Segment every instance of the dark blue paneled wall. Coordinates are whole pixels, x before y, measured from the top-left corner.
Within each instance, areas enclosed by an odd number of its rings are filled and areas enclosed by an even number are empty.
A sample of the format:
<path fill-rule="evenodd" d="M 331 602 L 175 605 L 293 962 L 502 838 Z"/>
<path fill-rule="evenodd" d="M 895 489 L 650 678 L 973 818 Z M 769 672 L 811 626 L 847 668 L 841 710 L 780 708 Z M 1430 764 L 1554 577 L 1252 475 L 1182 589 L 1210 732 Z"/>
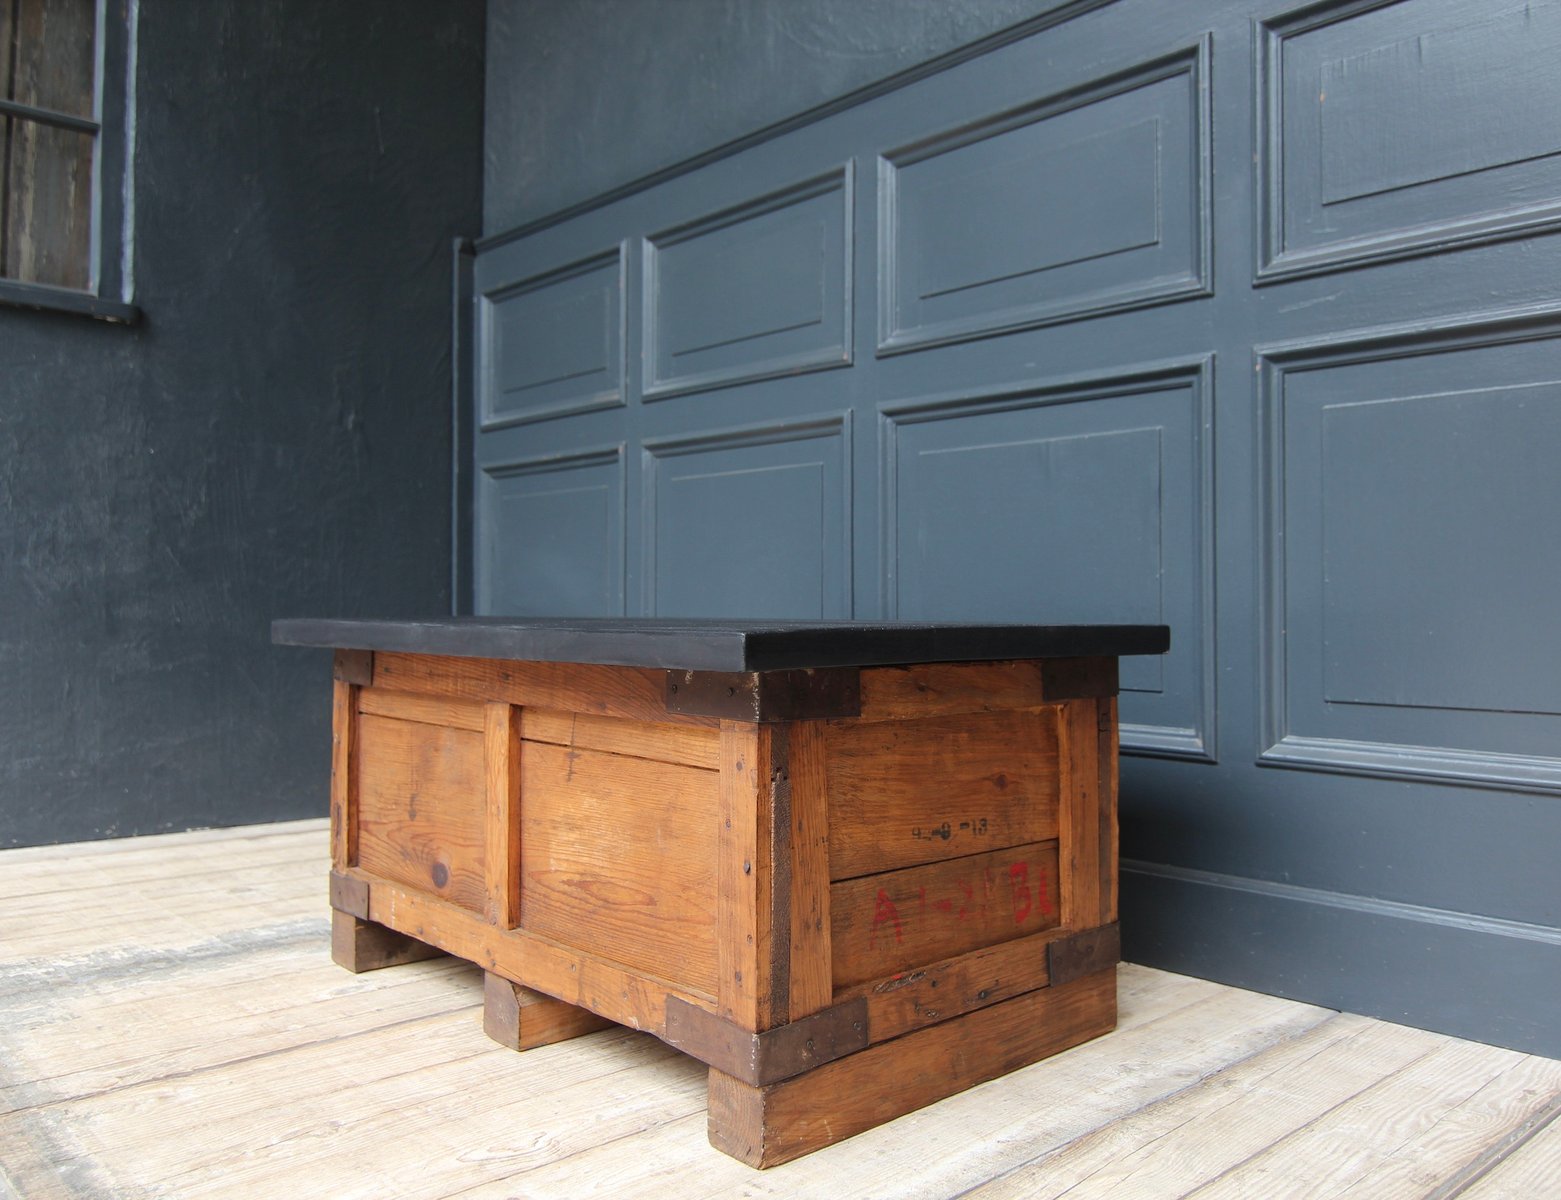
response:
<path fill-rule="evenodd" d="M 1060 7 L 1063 0 L 494 0 L 489 4 L 483 231 L 494 234 L 537 219 L 821 104 L 1040 12 Z"/>
<path fill-rule="evenodd" d="M 478 230 L 484 10 L 480 0 L 332 5 L 300 0 L 141 0 L 140 9 L 134 251 L 142 325 L 131 329 L 72 316 L 0 308 L 0 847 L 323 814 L 328 766 L 328 670 L 317 656 L 271 648 L 267 622 L 286 613 L 440 612 L 448 607 L 448 489 L 451 238 Z"/>
<path fill-rule="evenodd" d="M 1130 959 L 1554 1055 L 1561 1052 L 1561 628 L 1553 617 L 1561 575 L 1555 447 L 1561 444 L 1561 141 L 1549 116 L 1561 101 L 1561 8 L 1451 0 L 1079 1 L 921 73 L 506 236 L 497 227 L 717 145 L 909 59 L 895 34 L 973 16 L 975 6 L 699 3 L 505 7 L 491 65 L 487 238 L 475 256 L 472 574 L 479 611 L 1168 622 L 1171 653 L 1123 665 L 1122 941 Z M 514 135 L 529 83 L 507 54 L 524 41 L 556 77 L 528 111 L 536 137 Z M 865 45 L 859 76 L 839 62 Z"/>

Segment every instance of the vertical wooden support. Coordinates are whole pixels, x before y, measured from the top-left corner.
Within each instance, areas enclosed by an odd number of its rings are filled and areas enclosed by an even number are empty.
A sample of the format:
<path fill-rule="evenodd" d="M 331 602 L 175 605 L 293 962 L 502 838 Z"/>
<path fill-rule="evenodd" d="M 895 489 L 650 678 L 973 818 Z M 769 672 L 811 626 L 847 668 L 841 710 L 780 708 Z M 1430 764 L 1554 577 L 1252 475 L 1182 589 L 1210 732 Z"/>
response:
<path fill-rule="evenodd" d="M 614 1023 L 589 1011 L 515 983 L 492 972 L 485 972 L 483 1029 L 489 1038 L 513 1050 L 522 1051 L 574 1038 L 595 1031 L 612 1027 Z"/>
<path fill-rule="evenodd" d="M 821 727 L 815 722 L 765 725 L 723 720 L 721 727 L 720 833 L 717 918 L 718 1002 L 720 1015 L 753 1032 L 761 1032 L 825 1008 L 833 1001 L 829 901 L 828 816 Z"/>
<path fill-rule="evenodd" d="M 1060 759 L 1059 856 L 1062 926 L 1071 929 L 1087 929 L 1108 922 L 1109 897 L 1102 895 L 1102 838 L 1103 814 L 1100 807 L 1099 716 L 1095 700 L 1072 700 L 1063 705 L 1060 724 Z"/>
<path fill-rule="evenodd" d="M 789 1020 L 795 1021 L 829 1006 L 832 1001 L 832 966 L 828 805 L 823 722 L 807 721 L 790 725 L 787 752 L 790 793 L 790 836 L 781 851 L 790 855 Z"/>
<path fill-rule="evenodd" d="M 785 770 L 783 733 L 781 763 L 774 761 L 776 726 L 723 720 L 720 729 L 720 775 L 717 880 L 717 1001 L 720 1015 L 755 1033 L 776 1024 L 774 984 L 772 853 L 772 782 Z"/>
<path fill-rule="evenodd" d="M 339 677 L 334 680 L 332 750 L 330 797 L 332 863 L 335 868 L 344 869 L 356 864 L 358 815 L 355 795 L 357 780 L 357 714 L 359 686 Z"/>
<path fill-rule="evenodd" d="M 486 895 L 484 912 L 489 922 L 505 929 L 517 928 L 520 922 L 520 851 L 521 709 L 504 702 L 490 702 L 485 705 L 484 727 L 485 821 L 484 867 Z"/>
<path fill-rule="evenodd" d="M 1119 769 L 1119 729 L 1117 721 L 1117 698 L 1113 696 L 1097 700 L 1099 773 L 1102 923 L 1115 923 L 1119 920 L 1118 905 L 1119 818 L 1118 813 Z"/>

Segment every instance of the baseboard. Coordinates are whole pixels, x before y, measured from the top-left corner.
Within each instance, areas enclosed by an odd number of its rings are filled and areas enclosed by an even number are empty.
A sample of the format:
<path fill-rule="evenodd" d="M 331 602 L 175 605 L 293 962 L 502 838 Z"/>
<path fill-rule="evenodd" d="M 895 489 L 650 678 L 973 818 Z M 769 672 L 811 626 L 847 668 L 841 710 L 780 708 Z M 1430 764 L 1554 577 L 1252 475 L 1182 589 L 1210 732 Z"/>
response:
<path fill-rule="evenodd" d="M 1125 859 L 1121 865 L 1121 923 L 1124 960 L 1527 1052 L 1561 1058 L 1561 929 Z"/>

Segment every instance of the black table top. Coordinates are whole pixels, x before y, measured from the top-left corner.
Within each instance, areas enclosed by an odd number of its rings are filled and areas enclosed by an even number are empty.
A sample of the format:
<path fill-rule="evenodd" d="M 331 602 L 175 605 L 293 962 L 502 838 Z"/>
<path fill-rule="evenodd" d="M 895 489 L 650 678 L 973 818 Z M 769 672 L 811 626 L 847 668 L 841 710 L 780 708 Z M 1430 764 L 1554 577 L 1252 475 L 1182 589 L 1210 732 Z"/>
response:
<path fill-rule="evenodd" d="M 1165 625 L 1048 625 L 833 621 L 760 621 L 687 619 L 447 617 L 418 620 L 288 619 L 273 622 L 272 639 L 276 644 L 531 661 L 572 662 L 692 670 L 744 672 L 791 669 L 1062 657 L 1158 654 L 1168 650 L 1170 631 Z"/>

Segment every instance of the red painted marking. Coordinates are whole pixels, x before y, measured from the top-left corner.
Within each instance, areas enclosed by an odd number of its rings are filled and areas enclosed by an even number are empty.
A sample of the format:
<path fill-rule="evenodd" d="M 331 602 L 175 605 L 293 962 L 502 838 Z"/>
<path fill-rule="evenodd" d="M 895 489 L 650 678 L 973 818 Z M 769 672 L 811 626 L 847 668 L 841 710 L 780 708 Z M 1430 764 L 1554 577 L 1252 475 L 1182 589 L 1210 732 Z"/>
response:
<path fill-rule="evenodd" d="M 967 880 L 959 880 L 959 886 L 964 895 L 965 900 L 969 901 L 973 900 L 973 888 Z M 962 922 L 967 920 L 969 916 L 969 909 L 962 903 L 957 915 L 957 919 Z"/>
<path fill-rule="evenodd" d="M 1038 877 L 1037 889 L 1039 905 L 1042 913 L 1049 915 L 1054 911 L 1049 898 L 1049 879 L 1046 867 L 1038 865 L 1037 871 Z"/>
<path fill-rule="evenodd" d="M 881 926 L 892 923 L 896 944 L 902 942 L 902 928 L 896 907 L 886 891 L 880 887 L 877 894 L 873 919 L 870 935 L 870 948 L 875 948 L 877 935 Z"/>
<path fill-rule="evenodd" d="M 1033 906 L 1032 895 L 1028 880 L 1028 863 L 1022 861 L 1011 864 L 1008 871 L 1011 890 L 1011 900 L 1015 923 L 1020 925 L 1030 913 Z M 1044 904 L 1044 890 L 1041 898 Z"/>
<path fill-rule="evenodd" d="M 946 913 L 952 911 L 952 902 L 946 898 L 942 898 L 934 902 L 934 907 L 940 911 Z"/>

